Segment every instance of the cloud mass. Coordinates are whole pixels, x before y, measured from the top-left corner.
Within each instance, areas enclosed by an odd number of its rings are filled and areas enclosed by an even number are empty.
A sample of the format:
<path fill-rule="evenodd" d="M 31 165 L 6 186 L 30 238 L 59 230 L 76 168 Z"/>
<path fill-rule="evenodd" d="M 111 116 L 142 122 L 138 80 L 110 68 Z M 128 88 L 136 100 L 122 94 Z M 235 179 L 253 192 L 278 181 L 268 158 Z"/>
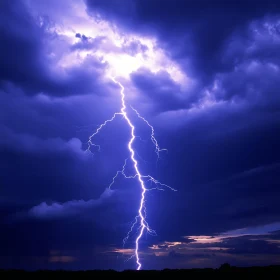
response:
<path fill-rule="evenodd" d="M 135 269 L 135 260 L 124 261 L 133 253 L 134 239 L 129 239 L 123 248 L 123 240 L 132 225 L 139 206 L 140 188 L 134 180 L 117 177 L 114 186 L 109 189 L 112 179 L 128 157 L 127 144 L 130 133 L 121 116 L 104 128 L 94 141 L 101 147 L 86 153 L 89 136 L 107 119 L 121 109 L 120 88 L 110 79 L 113 75 L 125 88 L 129 115 L 135 124 L 135 147 L 141 172 L 155 177 L 178 191 L 148 191 L 146 199 L 146 207 L 149 224 L 158 234 L 143 238 L 140 244 L 140 258 L 145 269 L 217 267 L 226 262 L 239 266 L 279 264 L 279 235 L 280 209 L 278 204 L 280 175 L 279 127 L 280 123 L 279 73 L 280 69 L 280 5 L 273 1 L 245 1 L 123 0 L 35 1 L 13 1 L 3 0 L 0 4 L 0 101 L 1 105 L 0 116 L 0 176 L 1 194 L 0 204 L 1 246 L 0 261 L 3 268 L 46 269 Z M 158 144 L 169 151 L 161 153 L 158 161 L 150 136 L 150 129 L 134 114 L 131 107 L 135 108 L 153 125 Z M 134 172 L 127 167 L 128 176 Z"/>

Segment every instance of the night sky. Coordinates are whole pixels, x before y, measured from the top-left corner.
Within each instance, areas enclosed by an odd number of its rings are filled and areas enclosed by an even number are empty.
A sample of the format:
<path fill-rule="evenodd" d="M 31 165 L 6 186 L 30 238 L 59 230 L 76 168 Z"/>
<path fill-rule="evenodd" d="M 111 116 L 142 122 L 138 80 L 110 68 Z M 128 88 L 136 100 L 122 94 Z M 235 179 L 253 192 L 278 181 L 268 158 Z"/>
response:
<path fill-rule="evenodd" d="M 150 175 L 164 185 L 156 185 L 147 179 L 145 201 L 146 221 L 156 233 L 151 235 L 145 230 L 139 244 L 139 256 L 143 269 L 219 267 L 223 263 L 240 266 L 280 264 L 280 128 L 280 1 L 266 0 L 67 0 L 0 0 L 0 250 L 0 268 L 33 269 L 136 269 L 137 264 L 134 256 L 135 240 L 139 232 L 137 223 L 124 246 L 123 241 L 137 216 L 141 197 L 141 187 L 137 179 L 126 179 L 120 174 L 109 189 L 113 178 L 127 160 L 125 175 L 135 175 L 128 148 L 131 131 L 122 114 L 106 124 L 91 141 L 98 146 L 88 145 L 89 138 L 99 126 L 121 109 L 120 86 L 110 78 L 115 78 L 124 88 L 128 116 L 135 127 L 135 139 L 133 147 L 141 174 Z M 151 137 L 152 130 L 131 108 L 136 109 L 152 126 L 161 151 L 158 158 Z M 157 186 L 162 190 L 151 190 Z"/>

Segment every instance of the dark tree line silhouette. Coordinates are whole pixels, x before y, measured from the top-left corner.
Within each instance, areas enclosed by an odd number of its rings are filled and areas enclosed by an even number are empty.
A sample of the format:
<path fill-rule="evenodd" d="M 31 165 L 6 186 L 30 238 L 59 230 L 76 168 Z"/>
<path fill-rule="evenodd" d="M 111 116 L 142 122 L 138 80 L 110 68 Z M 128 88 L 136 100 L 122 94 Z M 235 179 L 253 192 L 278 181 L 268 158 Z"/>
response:
<path fill-rule="evenodd" d="M 163 274 L 174 275 L 183 274 L 187 276 L 198 276 L 203 275 L 208 277 L 209 276 L 227 275 L 230 276 L 238 275 L 253 276 L 263 276 L 265 277 L 270 276 L 276 279 L 280 279 L 280 265 L 269 266 L 259 267 L 237 267 L 226 263 L 215 269 L 211 268 L 197 269 L 174 269 L 152 270 L 139 270 L 141 271 L 131 270 L 118 271 L 112 270 L 93 270 L 79 271 L 57 270 L 39 270 L 35 271 L 15 270 L 8 270 L 0 269 L 0 279 L 5 279 L 3 275 L 16 276 L 36 276 L 40 277 L 49 276 L 49 277 L 56 276 L 60 277 L 64 276 L 68 277 L 70 276 L 75 278 L 76 277 L 80 279 L 84 277 L 87 278 L 97 274 L 109 275 L 114 274 L 139 274 L 144 275 L 150 274 L 154 275 Z"/>

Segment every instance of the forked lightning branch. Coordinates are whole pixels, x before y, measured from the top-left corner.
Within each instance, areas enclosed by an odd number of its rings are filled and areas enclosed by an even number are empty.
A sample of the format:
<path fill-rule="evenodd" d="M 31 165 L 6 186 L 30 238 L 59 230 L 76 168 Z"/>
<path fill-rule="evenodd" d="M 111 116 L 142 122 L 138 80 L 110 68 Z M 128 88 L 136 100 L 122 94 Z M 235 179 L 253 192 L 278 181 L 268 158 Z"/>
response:
<path fill-rule="evenodd" d="M 88 152 L 91 148 L 93 146 L 100 150 L 100 146 L 94 143 L 94 138 L 102 129 L 105 126 L 119 116 L 123 118 L 130 129 L 130 138 L 127 144 L 129 154 L 129 158 L 126 159 L 121 170 L 117 171 L 116 175 L 113 178 L 112 182 L 109 187 L 110 189 L 114 183 L 117 176 L 122 176 L 127 179 L 133 179 L 137 180 L 138 184 L 141 189 L 141 196 L 139 200 L 139 205 L 138 212 L 135 218 L 135 220 L 127 235 L 124 239 L 124 243 L 129 239 L 130 235 L 136 227 L 137 233 L 135 241 L 135 247 L 134 254 L 135 255 L 131 256 L 136 258 L 137 270 L 140 270 L 142 265 L 140 261 L 139 254 L 139 243 L 145 231 L 155 236 L 156 232 L 151 229 L 146 220 L 145 196 L 147 191 L 154 190 L 164 190 L 164 188 L 168 188 L 176 192 L 176 190 L 165 184 L 163 184 L 154 178 L 150 175 L 142 175 L 139 169 L 139 164 L 135 156 L 135 151 L 133 146 L 135 138 L 135 127 L 132 122 L 127 113 L 127 107 L 125 97 L 125 90 L 124 86 L 113 77 L 111 77 L 112 81 L 120 87 L 121 102 L 121 106 L 120 111 L 115 113 L 112 117 L 99 126 L 95 132 L 89 137 L 88 144 Z M 144 121 L 147 126 L 151 129 L 151 140 L 155 148 L 155 152 L 159 158 L 159 152 L 166 150 L 160 148 L 154 134 L 154 129 L 152 125 L 143 117 L 139 113 L 136 109 L 132 108 L 135 113 L 140 119 Z M 125 172 L 126 167 L 128 163 L 128 159 L 133 167 L 134 171 L 134 175 L 127 176 Z M 146 184 L 148 181 L 154 184 L 154 188 L 146 188 Z"/>

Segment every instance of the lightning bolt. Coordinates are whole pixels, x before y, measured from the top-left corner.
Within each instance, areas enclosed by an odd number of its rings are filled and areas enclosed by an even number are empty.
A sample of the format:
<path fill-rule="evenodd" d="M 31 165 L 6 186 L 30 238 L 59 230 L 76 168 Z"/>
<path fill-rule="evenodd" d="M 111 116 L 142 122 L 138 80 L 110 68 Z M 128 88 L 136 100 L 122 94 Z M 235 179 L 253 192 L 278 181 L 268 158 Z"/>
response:
<path fill-rule="evenodd" d="M 99 126 L 95 132 L 89 137 L 87 151 L 90 151 L 92 145 L 100 151 L 100 145 L 93 143 L 93 139 L 101 130 L 105 126 L 109 123 L 113 121 L 119 115 L 123 117 L 130 128 L 130 139 L 127 145 L 128 150 L 130 155 L 130 159 L 133 165 L 134 171 L 135 173 L 132 175 L 126 175 L 125 170 L 128 158 L 125 161 L 123 165 L 121 170 L 117 171 L 116 175 L 113 178 L 109 187 L 110 189 L 115 182 L 116 178 L 120 175 L 127 179 L 137 179 L 139 184 L 141 188 L 141 194 L 140 203 L 137 216 L 136 216 L 132 225 L 126 236 L 123 240 L 124 246 L 137 224 L 138 226 L 137 230 L 138 234 L 135 240 L 135 247 L 134 254 L 129 259 L 136 257 L 137 270 L 140 270 L 142 265 L 140 261 L 139 254 L 139 243 L 145 231 L 152 235 L 156 235 L 156 232 L 152 229 L 150 227 L 146 220 L 146 215 L 145 198 L 147 191 L 154 190 L 164 190 L 164 188 L 168 188 L 174 191 L 177 190 L 169 186 L 161 183 L 150 175 L 142 175 L 139 169 L 139 165 L 137 160 L 135 156 L 137 152 L 133 148 L 133 144 L 135 140 L 138 136 L 135 135 L 135 127 L 132 122 L 127 113 L 127 108 L 125 100 L 125 89 L 123 85 L 113 77 L 111 77 L 112 81 L 120 87 L 121 103 L 121 107 L 120 112 L 116 112 L 112 117 Z M 155 152 L 158 158 L 158 160 L 160 156 L 160 152 L 168 150 L 159 148 L 159 146 L 154 134 L 154 129 L 152 125 L 143 117 L 140 114 L 135 108 L 131 107 L 131 108 L 136 114 L 138 118 L 145 122 L 147 126 L 151 129 L 151 140 L 155 148 Z M 155 187 L 151 188 L 147 188 L 146 185 L 147 182 L 153 183 Z"/>

